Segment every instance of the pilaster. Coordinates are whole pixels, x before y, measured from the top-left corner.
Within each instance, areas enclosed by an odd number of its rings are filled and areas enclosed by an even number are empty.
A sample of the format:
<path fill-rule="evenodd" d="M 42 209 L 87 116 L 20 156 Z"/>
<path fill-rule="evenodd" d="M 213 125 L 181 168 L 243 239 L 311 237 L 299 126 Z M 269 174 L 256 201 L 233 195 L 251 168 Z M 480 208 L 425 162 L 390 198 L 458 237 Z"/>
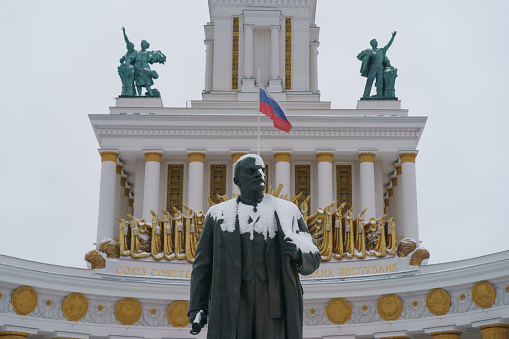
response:
<path fill-rule="evenodd" d="M 333 164 L 334 151 L 317 151 L 316 154 L 318 170 L 318 200 L 317 198 L 318 207 L 324 208 L 328 205 L 334 201 L 333 194 Z"/>
<path fill-rule="evenodd" d="M 416 183 L 416 176 L 415 161 L 418 151 L 414 150 L 415 151 L 402 151 L 398 154 L 401 160 L 401 191 L 400 189 L 401 197 L 401 203 L 402 201 L 401 210 L 402 214 L 399 220 L 399 224 L 402 229 L 403 236 L 413 238 L 417 243 L 419 242 L 418 223 L 417 198 Z"/>
<path fill-rule="evenodd" d="M 204 165 L 206 154 L 206 150 L 188 150 L 187 152 L 189 164 L 188 187 L 188 203 L 189 207 L 197 211 L 203 210 L 203 204 L 204 196 L 203 198 L 204 174 Z"/>
<path fill-rule="evenodd" d="M 375 187 L 374 160 L 375 162 L 376 152 L 374 151 L 359 151 L 358 155 L 360 163 L 360 210 L 367 209 L 365 213 L 365 221 L 369 220 L 369 218 L 374 217 L 376 218 L 376 210 Z"/>
<path fill-rule="evenodd" d="M 279 184 L 283 184 L 283 188 L 280 194 L 282 196 L 286 195 L 290 196 L 291 182 L 290 184 L 291 174 L 291 169 L 290 164 L 292 152 L 291 150 L 274 150 L 273 155 L 275 159 L 275 180 L 274 185 L 277 190 Z"/>

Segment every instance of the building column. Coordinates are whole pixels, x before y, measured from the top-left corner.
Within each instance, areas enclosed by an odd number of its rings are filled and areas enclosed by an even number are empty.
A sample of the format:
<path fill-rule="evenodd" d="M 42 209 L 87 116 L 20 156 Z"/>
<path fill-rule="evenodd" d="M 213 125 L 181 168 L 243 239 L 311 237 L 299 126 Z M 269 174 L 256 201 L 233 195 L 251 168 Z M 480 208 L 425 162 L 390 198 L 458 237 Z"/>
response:
<path fill-rule="evenodd" d="M 388 219 L 394 216 L 394 199 L 392 183 L 391 183 L 387 189 L 388 199 L 388 204 L 389 206 L 387 211 L 388 217 Z"/>
<path fill-rule="evenodd" d="M 2 331 L 4 332 L 0 332 L 0 339 L 24 339 L 28 337 L 29 335 L 30 334 L 25 332 L 11 331 Z"/>
<path fill-rule="evenodd" d="M 122 215 L 122 208 L 124 189 L 122 186 L 122 173 L 123 167 L 122 163 L 117 162 L 116 166 L 115 189 L 115 210 L 114 215 L 115 217 L 124 218 Z"/>
<path fill-rule="evenodd" d="M 509 325 L 505 324 L 489 324 L 491 325 L 487 325 L 481 326 L 479 327 L 481 331 L 482 337 L 484 339 L 505 339 L 509 338 Z"/>
<path fill-rule="evenodd" d="M 159 212 L 159 197 L 160 181 L 161 159 L 163 154 L 162 151 L 144 151 L 145 159 L 145 176 L 144 183 L 143 206 L 143 212 L 142 217 L 146 219 L 148 223 L 152 220 L 152 216 L 150 210 L 152 210 L 157 213 Z"/>
<path fill-rule="evenodd" d="M 246 154 L 248 154 L 248 152 L 244 152 L 237 151 L 233 152 L 230 152 L 230 153 L 232 160 L 232 172 L 231 170 L 232 176 L 232 195 L 235 196 L 239 195 L 240 193 L 240 191 L 238 187 L 233 181 L 235 174 L 235 167 L 237 162 L 240 157 Z"/>
<path fill-rule="evenodd" d="M 205 78 L 204 92 L 210 92 L 213 88 L 213 65 L 214 45 L 214 41 L 212 40 L 205 40 L 206 52 Z"/>
<path fill-rule="evenodd" d="M 460 331 L 439 331 L 437 332 L 432 332 L 431 334 L 433 337 L 433 339 L 461 339 L 461 336 L 462 332 Z"/>
<path fill-rule="evenodd" d="M 101 159 L 101 171 L 100 188 L 97 235 L 96 244 L 98 246 L 102 240 L 107 239 L 105 238 L 113 239 L 118 225 L 115 219 L 115 208 L 116 186 L 116 166 L 119 154 L 117 151 L 100 151 Z"/>
<path fill-rule="evenodd" d="M 309 74 L 310 80 L 310 89 L 313 93 L 317 93 L 318 91 L 318 76 L 317 57 L 318 53 L 317 49 L 319 45 L 319 42 L 310 42 L 310 57 L 309 61 L 310 65 L 309 64 L 310 76 Z"/>
<path fill-rule="evenodd" d="M 359 152 L 358 155 L 360 163 L 360 207 L 358 211 L 361 211 L 367 208 L 365 215 L 365 221 L 367 221 L 372 217 L 376 218 L 376 209 L 375 188 L 374 165 L 375 157 L 377 152 Z"/>
<path fill-rule="evenodd" d="M 278 151 L 273 153 L 275 160 L 275 182 L 274 180 L 275 188 L 276 192 L 279 184 L 283 184 L 283 188 L 279 196 L 289 195 L 287 196 L 290 197 L 290 192 L 291 186 L 290 182 L 291 178 L 291 169 L 290 165 L 291 155 L 291 151 Z"/>
<path fill-rule="evenodd" d="M 388 216 L 389 214 L 389 199 L 388 192 L 386 192 L 384 196 L 384 214 Z"/>
<path fill-rule="evenodd" d="M 419 244 L 418 222 L 417 199 L 416 182 L 415 159 L 417 155 L 417 151 L 404 151 L 399 154 L 401 161 L 401 187 L 400 191 L 401 195 L 401 202 L 402 204 L 400 210 L 402 213 L 400 224 L 403 229 L 403 235 L 414 239 Z"/>
<path fill-rule="evenodd" d="M 123 214 L 123 218 L 125 219 L 124 215 L 125 216 L 128 214 L 133 214 L 129 212 L 129 198 L 131 190 L 130 184 L 126 183 L 126 187 L 124 189 L 124 196 L 123 209 L 124 207 Z"/>
<path fill-rule="evenodd" d="M 271 55 L 270 75 L 272 79 L 276 79 L 280 78 L 279 55 L 279 43 L 280 25 L 270 25 L 271 37 L 271 48 L 270 57 Z"/>
<path fill-rule="evenodd" d="M 206 152 L 202 151 L 189 151 L 187 152 L 189 164 L 188 187 L 188 206 L 194 210 L 197 211 L 203 210 L 204 174 L 204 163 Z"/>
<path fill-rule="evenodd" d="M 244 42 L 245 46 L 244 55 L 244 78 L 254 78 L 254 57 L 253 59 L 254 53 L 254 25 L 244 24 Z"/>
<path fill-rule="evenodd" d="M 134 215 L 134 198 L 131 193 L 128 199 L 128 210 L 127 208 L 128 214 Z"/>
<path fill-rule="evenodd" d="M 325 152 L 317 152 L 316 154 L 318 170 L 318 192 L 317 207 L 324 208 L 335 200 L 333 197 L 333 160 L 334 152 L 329 151 Z"/>
<path fill-rule="evenodd" d="M 121 218 L 126 219 L 126 206 L 125 191 L 127 183 L 127 177 L 123 171 L 121 173 L 120 182 L 120 186 L 119 209 L 119 213 L 115 216 Z"/>

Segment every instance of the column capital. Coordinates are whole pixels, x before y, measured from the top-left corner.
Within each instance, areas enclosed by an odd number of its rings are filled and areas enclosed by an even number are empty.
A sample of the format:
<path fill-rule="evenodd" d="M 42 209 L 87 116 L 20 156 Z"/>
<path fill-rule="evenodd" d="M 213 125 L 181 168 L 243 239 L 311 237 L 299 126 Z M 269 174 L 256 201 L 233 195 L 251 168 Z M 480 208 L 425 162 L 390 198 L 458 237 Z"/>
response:
<path fill-rule="evenodd" d="M 400 151 L 399 154 L 399 158 L 401 159 L 401 163 L 411 162 L 415 163 L 415 159 L 418 153 L 418 151 L 416 150 L 414 151 Z"/>
<path fill-rule="evenodd" d="M 401 175 L 402 173 L 402 166 L 400 165 L 396 165 L 395 167 L 397 175 Z"/>
<path fill-rule="evenodd" d="M 249 150 L 245 150 L 247 151 L 230 151 L 230 154 L 232 159 L 232 163 L 236 163 L 240 157 L 242 157 L 244 155 L 249 154 Z"/>
<path fill-rule="evenodd" d="M 317 161 L 318 163 L 322 162 L 326 162 L 333 163 L 334 151 L 317 151 L 316 154 Z"/>
<path fill-rule="evenodd" d="M 129 207 L 133 207 L 134 205 L 134 198 L 129 197 L 128 206 Z"/>
<path fill-rule="evenodd" d="M 387 188 L 388 196 L 391 197 L 393 196 L 393 188 L 391 187 L 389 188 Z"/>
<path fill-rule="evenodd" d="M 123 165 L 121 164 L 117 164 L 116 167 L 116 174 L 117 174 L 121 175 L 122 173 Z"/>
<path fill-rule="evenodd" d="M 124 190 L 124 195 L 125 197 L 129 197 L 129 194 L 131 190 L 130 188 L 126 187 Z"/>
<path fill-rule="evenodd" d="M 269 25 L 270 29 L 273 30 L 277 30 L 275 29 L 279 30 L 281 29 L 281 25 Z"/>
<path fill-rule="evenodd" d="M 206 155 L 206 151 L 188 151 L 187 153 L 189 162 L 200 162 L 204 163 L 204 162 Z"/>
<path fill-rule="evenodd" d="M 25 338 L 29 336 L 29 333 L 16 331 L 0 331 L 0 338 L 4 337 L 15 338 Z"/>
<path fill-rule="evenodd" d="M 292 153 L 290 152 L 284 151 L 280 151 L 278 152 L 274 152 L 273 154 L 276 163 L 281 162 L 290 162 Z"/>
<path fill-rule="evenodd" d="M 358 154 L 359 159 L 361 163 L 366 162 L 370 162 L 374 163 L 377 151 L 359 151 Z"/>
<path fill-rule="evenodd" d="M 124 186 L 125 188 L 127 181 L 127 177 L 123 176 L 121 176 L 121 183 L 120 181 L 121 186 Z"/>
<path fill-rule="evenodd" d="M 244 30 L 254 30 L 255 26 L 254 24 L 247 24 L 245 23 L 243 24 Z"/>
<path fill-rule="evenodd" d="M 397 185 L 397 177 L 395 176 L 396 177 L 391 177 L 391 182 L 393 187 L 396 187 Z"/>
<path fill-rule="evenodd" d="M 99 150 L 99 151 L 101 158 L 101 162 L 108 161 L 118 162 L 117 161 L 119 156 L 119 152 L 115 150 Z"/>
<path fill-rule="evenodd" d="M 145 160 L 145 162 L 153 161 L 156 162 L 161 162 L 161 159 L 163 154 L 162 150 L 144 150 Z"/>

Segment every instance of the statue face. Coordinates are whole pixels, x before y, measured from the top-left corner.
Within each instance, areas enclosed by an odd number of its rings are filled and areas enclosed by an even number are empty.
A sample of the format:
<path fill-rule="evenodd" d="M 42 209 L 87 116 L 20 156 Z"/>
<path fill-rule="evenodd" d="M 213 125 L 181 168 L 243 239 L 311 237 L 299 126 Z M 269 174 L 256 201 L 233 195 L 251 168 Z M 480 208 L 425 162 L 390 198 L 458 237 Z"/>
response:
<path fill-rule="evenodd" d="M 241 191 L 265 191 L 265 169 L 264 164 L 256 163 L 256 158 L 248 157 L 244 159 L 239 161 L 236 166 L 234 182 L 241 188 Z"/>
<path fill-rule="evenodd" d="M 145 48 L 149 48 L 150 45 L 149 44 L 146 40 L 142 40 L 141 45 L 141 47 L 147 49 Z"/>
<path fill-rule="evenodd" d="M 376 39 L 374 39 L 370 41 L 370 43 L 373 48 L 377 48 L 378 44 Z"/>

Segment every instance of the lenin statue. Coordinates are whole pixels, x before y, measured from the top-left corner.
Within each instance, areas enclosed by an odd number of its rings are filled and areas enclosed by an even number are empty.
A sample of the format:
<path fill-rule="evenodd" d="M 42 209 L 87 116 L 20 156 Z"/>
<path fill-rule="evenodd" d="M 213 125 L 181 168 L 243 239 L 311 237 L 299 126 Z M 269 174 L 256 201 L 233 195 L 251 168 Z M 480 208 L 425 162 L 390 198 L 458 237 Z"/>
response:
<path fill-rule="evenodd" d="M 265 166 L 260 156 L 249 154 L 240 158 L 235 166 L 234 183 L 240 188 L 240 197 L 212 206 L 207 213 L 201 237 L 197 249 L 191 277 L 189 316 L 194 329 L 190 333 L 197 334 L 208 318 L 207 339 L 302 339 L 303 317 L 303 293 L 298 274 L 311 275 L 320 265 L 320 254 L 314 244 L 299 210 L 295 204 L 264 193 L 266 183 Z"/>

